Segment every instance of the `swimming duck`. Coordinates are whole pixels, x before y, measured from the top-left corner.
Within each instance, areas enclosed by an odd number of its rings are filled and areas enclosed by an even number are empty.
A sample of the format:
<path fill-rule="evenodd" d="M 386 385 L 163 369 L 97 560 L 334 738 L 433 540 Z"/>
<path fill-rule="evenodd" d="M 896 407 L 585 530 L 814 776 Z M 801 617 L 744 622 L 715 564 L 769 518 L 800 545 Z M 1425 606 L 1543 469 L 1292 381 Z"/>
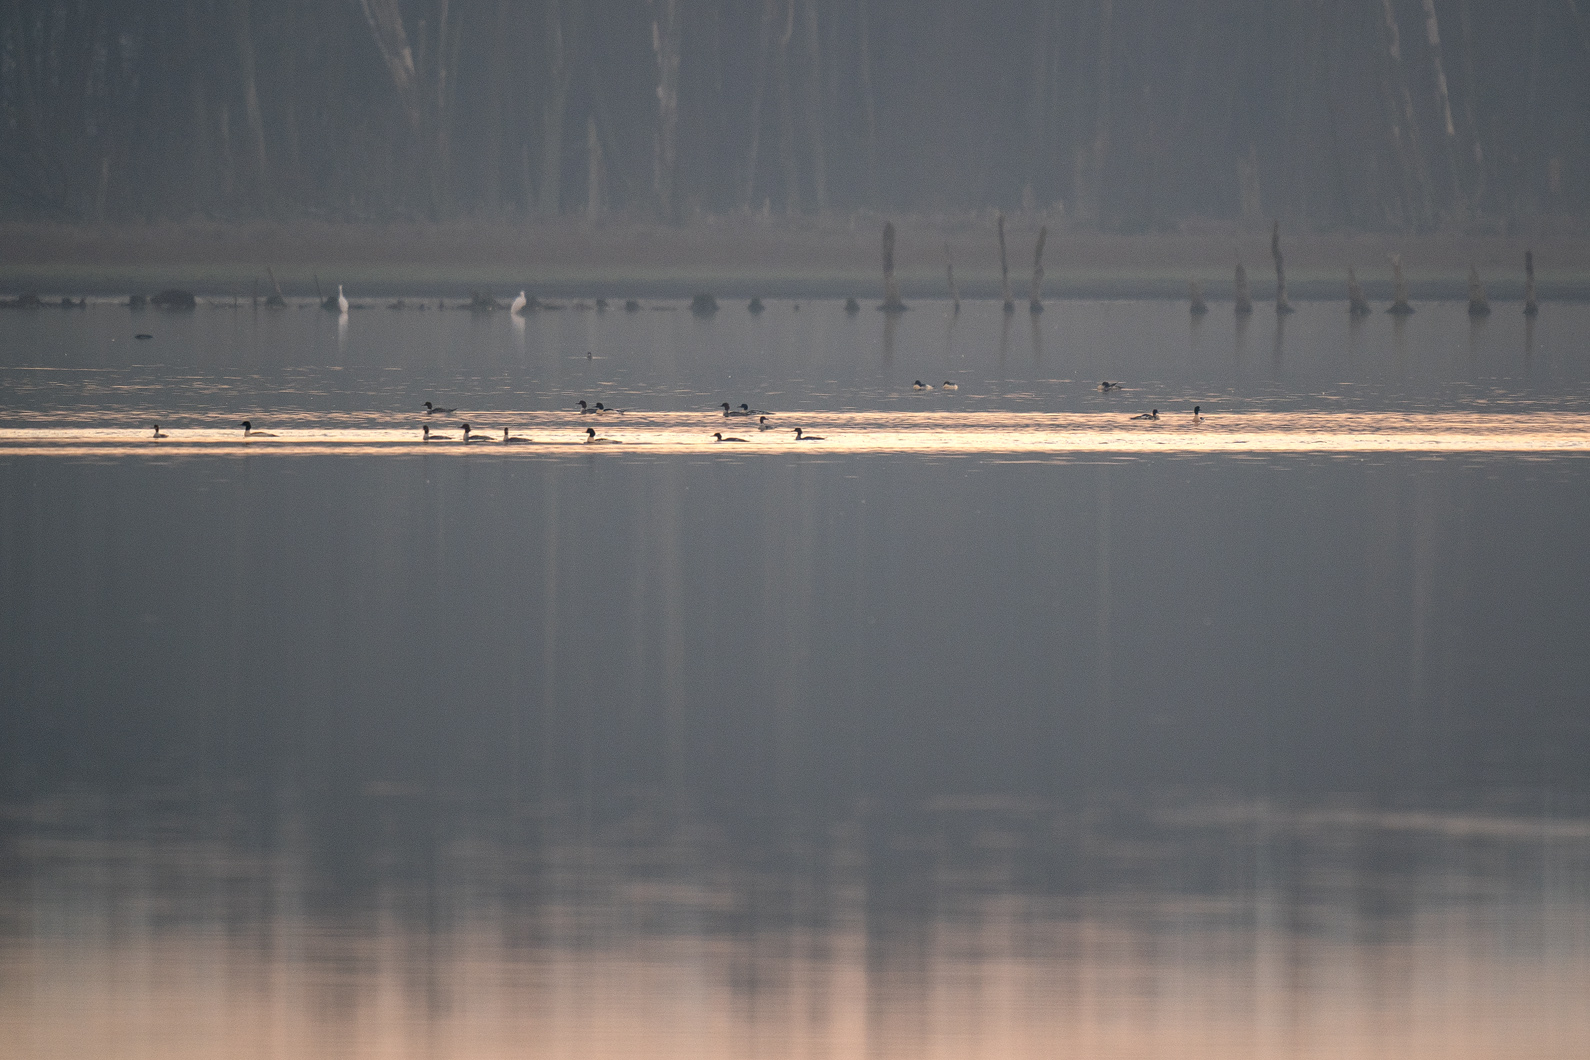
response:
<path fill-rule="evenodd" d="M 732 408 L 728 402 L 723 402 L 720 406 L 724 411 L 723 413 L 724 417 L 736 417 L 749 416 L 750 412 L 747 405 L 742 404 L 739 409 Z"/>
<path fill-rule="evenodd" d="M 597 402 L 594 407 L 594 410 L 599 413 L 603 413 L 612 412 L 621 414 L 630 410 L 622 408 L 611 408 L 607 407 L 601 402 Z"/>
<path fill-rule="evenodd" d="M 488 436 L 482 432 L 474 431 L 470 424 L 466 422 L 460 425 L 463 432 L 463 439 L 466 444 L 473 442 L 484 442 L 489 441 Z"/>
<path fill-rule="evenodd" d="M 913 384 L 912 390 L 917 391 L 924 391 L 933 389 L 932 385 L 925 384 L 920 380 L 916 380 Z"/>
<path fill-rule="evenodd" d="M 422 425 L 422 441 L 427 442 L 434 440 L 450 440 L 450 436 L 441 434 L 433 434 L 429 423 Z"/>
<path fill-rule="evenodd" d="M 824 436 L 810 435 L 803 434 L 803 428 L 796 427 L 794 431 L 797 441 L 807 440 L 806 441 L 824 440 Z"/>
<path fill-rule="evenodd" d="M 1101 382 L 1097 388 L 1102 392 L 1107 392 L 1122 388 L 1122 384 L 1105 380 Z"/>
<path fill-rule="evenodd" d="M 1151 413 L 1141 414 L 1131 417 L 1132 420 L 1150 420 L 1157 421 L 1158 417 L 1157 409 L 1153 409 Z"/>
<path fill-rule="evenodd" d="M 272 438 L 277 437 L 274 433 L 253 430 L 252 426 L 250 421 L 246 420 L 241 423 L 245 433 L 245 438 L 252 437 Z"/>
<path fill-rule="evenodd" d="M 759 431 L 766 431 L 774 428 L 774 426 L 768 419 L 766 415 L 759 416 L 758 427 Z"/>
<path fill-rule="evenodd" d="M 577 403 L 581 414 L 592 414 L 598 412 L 597 408 L 589 406 L 586 401 L 582 399 Z"/>
<path fill-rule="evenodd" d="M 423 403 L 427 411 L 427 415 L 435 414 L 446 415 L 456 414 L 457 408 L 444 408 L 433 405 L 431 401 L 427 401 Z"/>
<path fill-rule="evenodd" d="M 725 442 L 745 442 L 745 439 L 737 437 L 726 437 L 721 434 L 721 432 L 715 432 L 714 435 L 715 440 L 720 443 Z"/>
<path fill-rule="evenodd" d="M 157 439 L 167 438 L 169 436 L 161 432 L 159 423 L 155 423 L 153 426 L 153 437 Z"/>
<path fill-rule="evenodd" d="M 523 443 L 529 440 L 520 436 L 510 436 L 509 428 L 504 427 L 502 440 L 504 444 Z"/>
<path fill-rule="evenodd" d="M 1202 422 L 1203 418 L 1201 415 L 1201 407 L 1196 405 L 1193 411 L 1193 423 L 1197 424 Z"/>
<path fill-rule="evenodd" d="M 946 380 L 941 386 L 940 388 L 944 390 L 957 390 L 959 385 L 951 381 Z"/>
<path fill-rule="evenodd" d="M 619 440 L 597 437 L 594 428 L 586 428 L 586 444 L 622 444 Z"/>

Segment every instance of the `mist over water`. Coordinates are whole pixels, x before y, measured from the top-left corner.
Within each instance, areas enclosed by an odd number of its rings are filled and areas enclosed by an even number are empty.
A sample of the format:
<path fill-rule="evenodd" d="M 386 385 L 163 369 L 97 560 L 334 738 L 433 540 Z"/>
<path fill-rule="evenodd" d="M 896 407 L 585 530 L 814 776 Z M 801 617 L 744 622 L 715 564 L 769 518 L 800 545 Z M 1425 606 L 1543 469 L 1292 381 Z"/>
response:
<path fill-rule="evenodd" d="M 696 452 L 656 446 L 444 452 L 157 449 L 28 453 L 0 437 L 0 851 L 0 1022 L 21 1056 L 926 1056 L 1569 1056 L 1590 1045 L 1590 808 L 1587 804 L 1585 457 L 1562 452 L 997 453 L 967 446 L 930 454 L 765 446 Z M 1532 328 L 1508 311 L 1474 328 L 1455 305 L 1350 326 L 1337 307 L 1307 306 L 1285 323 L 1129 303 L 1059 303 L 1038 322 L 970 304 L 957 323 L 929 305 L 896 322 L 811 303 L 700 323 L 681 311 L 503 317 L 354 313 L 345 331 L 320 312 L 130 317 L 121 309 L 0 320 L 0 431 L 174 433 L 234 429 L 417 430 L 427 398 L 488 422 L 578 434 L 577 397 L 633 407 L 682 433 L 722 429 L 719 400 L 868 429 L 935 430 L 929 417 L 1125 418 L 1147 406 L 1225 416 L 1575 420 L 1585 412 L 1584 308 L 1552 306 Z M 916 377 L 960 389 L 913 393 Z"/>

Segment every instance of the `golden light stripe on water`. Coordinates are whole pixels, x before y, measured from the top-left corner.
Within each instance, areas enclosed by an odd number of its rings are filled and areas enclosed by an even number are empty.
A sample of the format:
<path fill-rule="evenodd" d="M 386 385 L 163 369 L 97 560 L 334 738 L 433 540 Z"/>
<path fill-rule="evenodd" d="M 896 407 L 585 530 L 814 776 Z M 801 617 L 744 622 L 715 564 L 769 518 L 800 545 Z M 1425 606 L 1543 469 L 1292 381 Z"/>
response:
<path fill-rule="evenodd" d="M 608 453 L 913 453 L 939 455 L 1123 453 L 1590 452 L 1590 415 L 1537 413 L 1247 413 L 1211 417 L 1196 425 L 1186 413 L 1163 417 L 1159 422 L 1133 422 L 1118 414 L 904 413 L 824 411 L 781 415 L 779 428 L 760 433 L 754 423 L 691 412 L 645 413 L 597 418 L 545 411 L 481 415 L 483 440 L 464 445 L 455 425 L 437 424 L 445 438 L 423 443 L 418 425 L 399 428 L 364 426 L 372 416 L 354 413 L 322 426 L 271 426 L 272 437 L 246 439 L 233 425 L 163 426 L 167 438 L 154 439 L 149 428 L 36 426 L 0 428 L 0 453 L 19 455 L 146 455 L 161 452 L 213 455 L 358 453 L 376 455 L 603 452 Z M 591 445 L 584 441 L 584 428 L 593 427 L 611 443 Z M 500 440 L 504 423 L 525 440 L 508 446 Z M 795 441 L 793 427 L 821 436 L 821 440 Z M 719 443 L 713 432 L 744 440 Z"/>

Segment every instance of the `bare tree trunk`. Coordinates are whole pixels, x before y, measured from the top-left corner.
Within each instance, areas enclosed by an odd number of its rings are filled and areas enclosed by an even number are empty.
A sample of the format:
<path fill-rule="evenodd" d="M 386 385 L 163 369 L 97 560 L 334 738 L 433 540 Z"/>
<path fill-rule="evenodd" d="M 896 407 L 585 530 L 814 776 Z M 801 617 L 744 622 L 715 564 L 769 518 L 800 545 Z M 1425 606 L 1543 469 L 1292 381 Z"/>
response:
<path fill-rule="evenodd" d="M 859 68 L 866 124 L 867 200 L 869 204 L 876 206 L 878 202 L 878 134 L 875 99 L 870 58 L 870 36 L 868 0 L 857 0 Z"/>
<path fill-rule="evenodd" d="M 1393 303 L 1386 312 L 1399 316 L 1404 316 L 1412 314 L 1414 310 L 1410 303 L 1408 290 L 1401 263 L 1399 254 L 1392 254 L 1394 289 L 1394 298 Z"/>
<path fill-rule="evenodd" d="M 761 108 L 765 89 L 767 60 L 775 11 L 775 0 L 764 0 L 762 17 L 758 43 L 758 49 L 750 116 L 750 138 L 743 204 L 748 211 L 753 207 L 762 121 Z"/>
<path fill-rule="evenodd" d="M 1000 254 L 1002 285 L 1003 308 L 1006 313 L 1014 312 L 1014 304 L 1010 286 L 1005 231 L 1005 218 L 1001 212 L 997 217 L 997 229 Z"/>
<path fill-rule="evenodd" d="M 359 0 L 372 36 L 386 66 L 412 130 L 418 130 L 421 121 L 416 66 L 403 24 L 398 0 Z"/>
<path fill-rule="evenodd" d="M 1535 274 L 1533 255 L 1532 250 L 1526 250 L 1525 260 L 1526 278 L 1526 286 L 1523 312 L 1527 317 L 1532 318 L 1538 315 L 1539 309 L 1536 293 Z"/>
<path fill-rule="evenodd" d="M 231 24 L 238 51 L 238 73 L 243 97 L 254 168 L 254 182 L 256 191 L 263 192 L 268 184 L 268 174 L 265 132 L 257 88 L 253 36 L 249 18 L 249 0 L 231 0 Z"/>
<path fill-rule="evenodd" d="M 1488 188 L 1488 169 L 1474 103 L 1478 89 L 1475 69 L 1469 6 L 1469 0 L 1459 0 L 1458 6 L 1465 89 L 1463 96 L 1464 124 L 1469 135 L 1471 160 L 1473 168 L 1472 205 L 1475 210 L 1482 210 Z"/>
<path fill-rule="evenodd" d="M 1355 317 L 1367 316 L 1371 313 L 1371 309 L 1362 286 L 1358 280 L 1353 267 L 1349 266 L 1348 280 L 1349 310 L 1350 316 Z"/>
<path fill-rule="evenodd" d="M 951 257 L 949 244 L 946 240 L 945 248 L 947 267 L 947 280 L 949 293 L 952 300 L 953 314 L 958 316 L 960 309 L 960 298 L 954 274 L 953 261 Z"/>
<path fill-rule="evenodd" d="M 1453 219 L 1461 221 L 1467 214 L 1467 205 L 1463 188 L 1459 151 L 1446 74 L 1444 68 L 1438 22 L 1433 0 L 1422 0 L 1427 40 L 1430 52 L 1437 111 L 1442 123 L 1443 141 L 1452 186 L 1449 213 Z"/>
<path fill-rule="evenodd" d="M 1471 264 L 1468 282 L 1468 315 L 1472 318 L 1477 317 L 1488 316 L 1491 311 L 1487 297 L 1476 267 Z"/>
<path fill-rule="evenodd" d="M 543 102 L 541 168 L 539 184 L 538 212 L 545 217 L 556 217 L 561 211 L 561 179 L 563 167 L 564 125 L 571 71 L 566 44 L 560 0 L 546 0 L 546 56 L 549 85 Z"/>
<path fill-rule="evenodd" d="M 820 214 L 826 213 L 828 206 L 826 171 L 825 129 L 823 91 L 823 69 L 821 49 L 821 36 L 816 0 L 805 0 L 805 18 L 808 56 L 810 66 L 807 79 L 807 106 L 810 125 L 812 150 L 813 190 L 816 210 Z"/>
<path fill-rule="evenodd" d="M 1029 307 L 1031 313 L 1035 314 L 1043 312 L 1044 307 L 1041 300 L 1044 271 L 1042 260 L 1047 236 L 1047 226 L 1041 226 L 1035 250 L 1033 275 L 1031 283 Z"/>
<path fill-rule="evenodd" d="M 906 307 L 901 300 L 897 283 L 894 274 L 895 227 L 891 221 L 884 226 L 882 245 L 882 260 L 885 294 L 883 303 L 878 307 L 885 312 L 895 314 L 904 311 Z"/>
<path fill-rule="evenodd" d="M 1240 262 L 1235 266 L 1234 287 L 1234 312 L 1240 316 L 1250 315 L 1253 311 L 1253 307 L 1247 274 L 1244 265 Z"/>
<path fill-rule="evenodd" d="M 658 120 L 654 144 L 653 191 L 658 210 L 665 220 L 672 220 L 676 217 L 675 182 L 677 159 L 678 96 L 681 44 L 680 0 L 648 0 L 653 7 L 652 42 L 657 69 Z"/>
<path fill-rule="evenodd" d="M 1097 223 L 1100 218 L 1100 191 L 1110 146 L 1113 68 L 1113 0 L 1099 0 L 1099 26 L 1096 79 L 1096 103 L 1093 139 L 1077 168 L 1078 186 L 1076 193 L 1078 216 L 1086 222 Z"/>
<path fill-rule="evenodd" d="M 1276 273 L 1276 302 L 1275 309 L 1278 314 L 1287 314 L 1295 311 L 1289 302 L 1286 283 L 1283 257 L 1280 246 L 1279 235 L 1279 223 L 1277 219 L 1274 223 L 1272 230 L 1271 251 Z"/>
<path fill-rule="evenodd" d="M 587 220 L 594 223 L 600 219 L 603 209 L 603 160 L 602 149 L 595 118 L 587 117 L 587 181 L 586 214 Z"/>
<path fill-rule="evenodd" d="M 1391 0 L 1382 0 L 1382 26 L 1388 59 L 1387 72 L 1388 106 L 1391 112 L 1391 134 L 1402 165 L 1407 193 L 1407 204 L 1418 224 L 1427 224 L 1433 214 L 1428 173 L 1418 135 L 1417 120 L 1402 64 L 1399 28 Z"/>
<path fill-rule="evenodd" d="M 497 0 L 491 18 L 491 38 L 486 47 L 486 78 L 489 90 L 484 117 L 485 128 L 482 167 L 482 200 L 487 213 L 498 216 L 502 212 L 504 103 L 511 91 L 509 87 L 507 49 L 510 22 L 511 0 Z"/>
<path fill-rule="evenodd" d="M 793 216 L 801 213 L 799 177 L 795 140 L 789 51 L 794 30 L 795 0 L 785 0 L 785 9 L 782 28 L 778 32 L 774 54 L 775 84 L 779 109 L 779 151 L 781 166 L 784 172 L 785 207 L 788 214 Z"/>

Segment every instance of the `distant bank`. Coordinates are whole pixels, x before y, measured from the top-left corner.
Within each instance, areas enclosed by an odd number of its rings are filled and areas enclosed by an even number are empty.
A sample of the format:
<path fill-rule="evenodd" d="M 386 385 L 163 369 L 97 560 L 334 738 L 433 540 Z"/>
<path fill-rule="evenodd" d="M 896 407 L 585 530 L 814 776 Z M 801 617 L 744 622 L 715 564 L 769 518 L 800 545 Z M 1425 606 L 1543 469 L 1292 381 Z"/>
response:
<path fill-rule="evenodd" d="M 269 294 L 268 267 L 289 297 L 307 297 L 341 283 L 355 297 L 421 296 L 464 297 L 479 290 L 507 298 L 521 289 L 542 297 L 687 297 L 704 290 L 729 298 L 881 298 L 879 239 L 885 216 L 856 215 L 826 223 L 727 221 L 685 225 L 470 222 L 430 225 L 207 223 L 148 226 L 0 225 L 0 298 L 31 291 L 47 295 L 147 294 L 178 286 L 211 296 Z M 1391 255 L 1400 253 L 1413 299 L 1463 299 L 1471 265 L 1477 268 L 1493 300 L 1517 300 L 1524 294 L 1524 251 L 1533 248 L 1542 300 L 1590 300 L 1590 236 L 1542 232 L 1529 236 L 1437 232 L 1419 235 L 1286 233 L 1287 275 L 1292 300 L 1346 300 L 1347 268 L 1352 265 L 1371 299 L 1391 297 Z M 1050 224 L 1043 287 L 1045 298 L 1106 297 L 1185 298 L 1192 279 L 1212 301 L 1231 298 L 1234 265 L 1245 263 L 1256 300 L 1273 290 L 1268 229 L 1213 225 L 1175 232 L 1124 235 L 1069 230 L 1052 218 L 1008 216 L 1012 286 L 1026 290 L 1034 244 L 1040 225 Z M 993 213 L 944 221 L 906 218 L 897 222 L 896 271 L 905 299 L 947 297 L 946 267 L 951 261 L 962 298 L 998 298 L 1002 288 Z"/>

